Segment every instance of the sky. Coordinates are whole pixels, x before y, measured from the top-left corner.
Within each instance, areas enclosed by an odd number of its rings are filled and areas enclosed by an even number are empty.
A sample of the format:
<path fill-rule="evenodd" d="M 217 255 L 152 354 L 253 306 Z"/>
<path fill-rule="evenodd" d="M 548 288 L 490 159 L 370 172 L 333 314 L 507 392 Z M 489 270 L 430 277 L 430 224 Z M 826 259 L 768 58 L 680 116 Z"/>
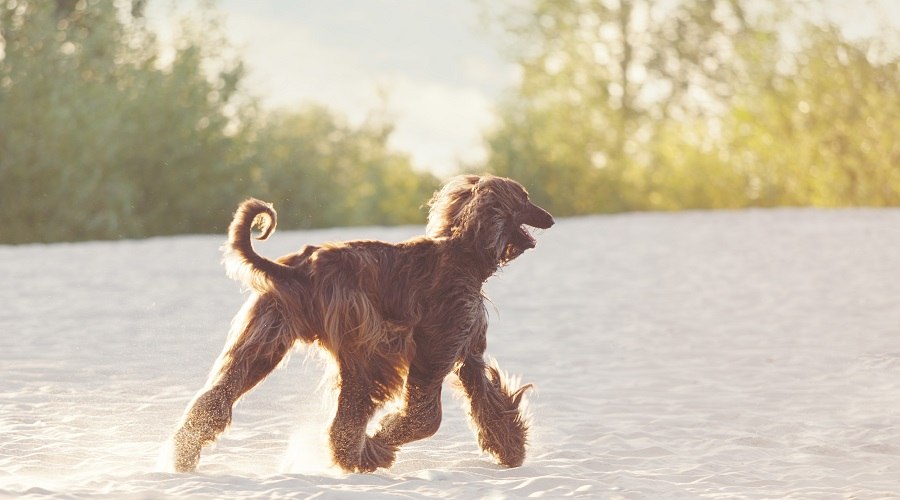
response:
<path fill-rule="evenodd" d="M 226 34 L 248 66 L 248 89 L 268 108 L 297 108 L 309 103 L 322 103 L 357 125 L 373 112 L 386 111 L 396 124 L 390 146 L 411 155 L 414 166 L 444 176 L 454 173 L 461 164 L 476 162 L 484 158 L 482 136 L 495 123 L 494 106 L 518 80 L 517 68 L 502 53 L 502 42 L 481 23 L 479 0 L 416 1 L 412 0 L 340 0 L 316 1 L 270 0 L 220 0 L 215 4 L 224 17 Z M 852 2 L 825 0 L 826 15 L 840 22 L 848 36 L 862 36 L 886 22 L 900 29 L 900 0 L 872 0 L 887 16 L 882 19 Z M 161 19 L 160 31 L 171 29 Z"/>
<path fill-rule="evenodd" d="M 478 3 L 467 0 L 425 2 L 406 0 L 346 0 L 312 1 L 263 0 L 220 0 L 215 4 L 224 17 L 226 35 L 248 66 L 247 87 L 268 108 L 297 108 L 310 103 L 320 103 L 339 113 L 354 125 L 364 121 L 369 114 L 386 111 L 395 124 L 390 146 L 411 155 L 414 166 L 445 176 L 455 173 L 461 164 L 483 159 L 482 135 L 494 122 L 493 106 L 517 80 L 517 68 L 501 56 L 499 40 L 493 38 L 480 20 Z M 171 30 L 163 20 L 160 32 Z"/>

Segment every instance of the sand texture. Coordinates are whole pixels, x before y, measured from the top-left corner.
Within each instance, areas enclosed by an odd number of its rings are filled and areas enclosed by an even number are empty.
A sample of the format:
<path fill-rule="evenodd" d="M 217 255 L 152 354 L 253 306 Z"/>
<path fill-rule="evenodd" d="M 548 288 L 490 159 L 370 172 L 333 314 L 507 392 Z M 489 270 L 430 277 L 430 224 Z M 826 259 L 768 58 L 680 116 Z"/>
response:
<path fill-rule="evenodd" d="M 225 278 L 218 249 L 225 236 L 193 236 L 130 241 L 0 247 L 0 497 L 115 498 L 281 498 L 434 497 L 457 498 L 581 497 L 592 498 L 880 498 L 900 495 L 900 211 L 896 210 L 783 210 L 638 214 L 565 219 L 537 235 L 538 245 L 492 279 L 486 289 L 493 302 L 487 348 L 505 370 L 536 386 L 528 399 L 533 421 L 528 458 L 521 468 L 503 469 L 479 451 L 459 401 L 447 383 L 443 425 L 435 437 L 403 447 L 393 468 L 370 474 L 344 474 L 329 466 L 323 434 L 333 407 L 322 383 L 323 361 L 302 350 L 238 404 L 232 426 L 214 447 L 206 449 L 196 474 L 174 474 L 162 459 L 167 438 L 222 347 L 230 320 L 244 300 L 238 284 Z M 309 243 L 356 238 L 399 241 L 422 231 L 419 227 L 279 232 L 257 249 L 271 258 Z"/>

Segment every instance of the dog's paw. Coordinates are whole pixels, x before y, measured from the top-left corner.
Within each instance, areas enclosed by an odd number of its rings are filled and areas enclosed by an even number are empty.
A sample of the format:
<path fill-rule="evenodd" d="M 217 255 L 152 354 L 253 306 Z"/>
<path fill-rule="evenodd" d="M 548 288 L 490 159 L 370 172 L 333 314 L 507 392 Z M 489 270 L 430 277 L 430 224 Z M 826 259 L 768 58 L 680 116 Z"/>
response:
<path fill-rule="evenodd" d="M 372 472 L 378 468 L 388 468 L 394 463 L 397 447 L 388 444 L 377 438 L 367 437 L 362 448 L 360 458 L 360 463 L 358 469 L 361 472 Z"/>
<path fill-rule="evenodd" d="M 498 464 L 510 468 L 522 466 L 526 453 L 524 434 L 520 439 L 513 438 L 508 439 L 499 446 L 495 448 L 492 452 Z"/>
<path fill-rule="evenodd" d="M 200 453 L 202 445 L 196 435 L 193 435 L 183 429 L 174 435 L 173 442 L 174 446 L 173 451 L 173 464 L 175 471 L 180 473 L 189 472 L 193 472 L 197 467 L 200 457 Z"/>

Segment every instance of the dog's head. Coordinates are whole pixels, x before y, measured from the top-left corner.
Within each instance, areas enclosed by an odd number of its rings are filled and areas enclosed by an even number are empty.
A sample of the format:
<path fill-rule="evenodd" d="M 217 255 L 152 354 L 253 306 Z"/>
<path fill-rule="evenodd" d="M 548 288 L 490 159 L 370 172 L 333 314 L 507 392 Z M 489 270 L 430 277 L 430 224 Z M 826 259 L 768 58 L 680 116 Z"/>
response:
<path fill-rule="evenodd" d="M 471 244 L 480 264 L 496 269 L 516 258 L 526 250 L 534 247 L 536 242 L 527 227 L 546 229 L 555 224 L 552 215 L 530 201 L 527 191 L 517 182 L 510 179 L 488 175 L 466 175 L 453 178 L 436 193 L 431 200 L 426 235 L 433 238 L 461 238 Z"/>

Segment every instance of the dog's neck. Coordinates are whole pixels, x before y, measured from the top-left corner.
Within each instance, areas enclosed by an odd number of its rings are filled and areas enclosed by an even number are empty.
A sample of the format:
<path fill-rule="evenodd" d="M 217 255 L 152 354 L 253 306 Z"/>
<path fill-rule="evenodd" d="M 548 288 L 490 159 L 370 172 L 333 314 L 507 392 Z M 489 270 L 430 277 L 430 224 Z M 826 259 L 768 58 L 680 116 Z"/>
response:
<path fill-rule="evenodd" d="M 457 239 L 448 239 L 444 241 L 450 250 L 447 255 L 451 265 L 458 269 L 459 273 L 470 276 L 477 280 L 479 283 L 483 283 L 500 269 L 500 263 L 496 261 L 486 262 L 477 250 L 472 247 L 469 241 Z"/>

